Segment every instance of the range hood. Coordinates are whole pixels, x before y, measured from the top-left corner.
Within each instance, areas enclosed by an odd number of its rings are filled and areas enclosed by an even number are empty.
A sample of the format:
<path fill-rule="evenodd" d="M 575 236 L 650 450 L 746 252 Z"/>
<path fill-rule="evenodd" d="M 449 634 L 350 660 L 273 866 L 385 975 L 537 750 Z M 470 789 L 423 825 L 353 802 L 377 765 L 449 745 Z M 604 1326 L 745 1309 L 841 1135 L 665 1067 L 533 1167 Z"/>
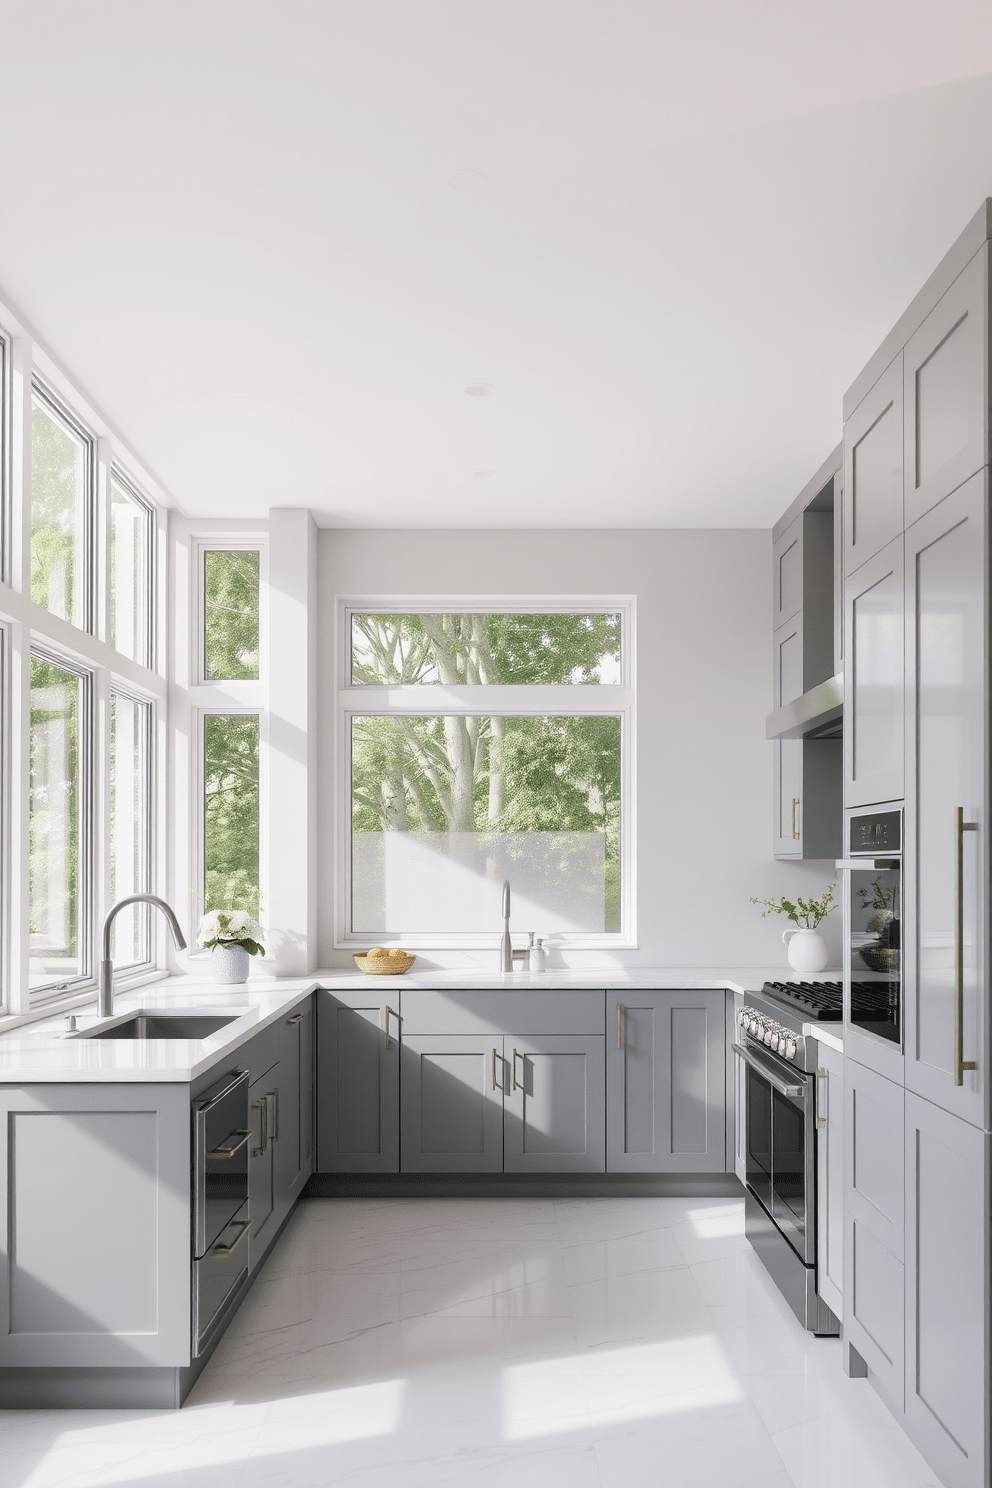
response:
<path fill-rule="evenodd" d="M 766 721 L 766 739 L 841 738 L 843 733 L 843 674 L 839 673 L 768 715 Z"/>

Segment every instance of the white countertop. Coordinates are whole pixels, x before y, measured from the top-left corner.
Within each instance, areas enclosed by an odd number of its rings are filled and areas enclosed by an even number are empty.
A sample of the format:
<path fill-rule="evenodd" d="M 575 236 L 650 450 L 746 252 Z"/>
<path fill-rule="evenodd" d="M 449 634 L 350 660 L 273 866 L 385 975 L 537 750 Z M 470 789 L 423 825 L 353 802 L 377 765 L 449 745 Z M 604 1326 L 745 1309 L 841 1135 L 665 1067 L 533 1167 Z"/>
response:
<path fill-rule="evenodd" d="M 781 968 L 658 968 L 500 973 L 473 970 L 408 972 L 396 978 L 371 978 L 359 972 L 327 970 L 299 979 L 254 978 L 242 986 L 221 986 L 200 975 L 176 976 L 116 995 L 115 1018 L 139 1009 L 238 1012 L 236 1020 L 204 1040 L 96 1040 L 66 1035 L 62 1013 L 0 1035 L 0 1083 L 189 1083 L 229 1056 L 306 994 L 317 989 L 358 989 L 371 981 L 382 986 L 398 981 L 404 989 L 550 990 L 589 989 L 712 989 L 736 992 L 759 988 L 764 980 L 783 980 L 788 973 Z M 104 1022 L 94 1012 L 76 1010 L 77 1030 L 84 1032 Z M 825 1036 L 814 1023 L 808 1029 L 813 1037 Z M 837 1039 L 839 1031 L 831 1027 L 828 1043 Z"/>

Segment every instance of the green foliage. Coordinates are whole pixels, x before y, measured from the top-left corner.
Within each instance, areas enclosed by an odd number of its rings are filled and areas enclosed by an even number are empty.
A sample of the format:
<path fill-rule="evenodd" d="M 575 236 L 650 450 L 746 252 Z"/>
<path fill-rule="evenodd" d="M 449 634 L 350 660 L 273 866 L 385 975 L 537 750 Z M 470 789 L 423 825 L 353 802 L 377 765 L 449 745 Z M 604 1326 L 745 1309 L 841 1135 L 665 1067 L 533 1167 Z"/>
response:
<path fill-rule="evenodd" d="M 208 680 L 252 680 L 259 678 L 259 638 L 260 616 L 259 551 L 233 551 L 217 550 L 204 553 L 204 575 L 205 675 Z"/>
<path fill-rule="evenodd" d="M 30 811 L 29 830 L 30 934 L 39 938 L 44 959 L 74 960 L 78 953 L 79 825 L 79 679 L 53 664 L 33 656 L 30 665 Z"/>
<path fill-rule="evenodd" d="M 834 885 L 829 885 L 821 899 L 805 899 L 799 898 L 794 902 L 783 897 L 778 900 L 760 899 L 752 896 L 749 902 L 766 906 L 762 911 L 762 919 L 770 914 L 785 914 L 787 918 L 803 928 L 814 929 L 837 906 L 833 899 Z"/>
<path fill-rule="evenodd" d="M 620 656 L 620 616 L 615 614 L 355 614 L 352 618 L 352 681 L 353 685 L 470 684 L 527 685 L 596 684 L 604 668 L 617 672 Z"/>
<path fill-rule="evenodd" d="M 76 620 L 76 558 L 82 523 L 79 505 L 84 476 L 82 447 L 43 408 L 35 406 L 32 417 L 31 460 L 31 597 L 34 602 L 69 620 Z"/>
<path fill-rule="evenodd" d="M 259 908 L 259 718 L 253 715 L 207 715 L 204 720 L 204 795 L 205 911 L 242 908 L 257 919 Z"/>

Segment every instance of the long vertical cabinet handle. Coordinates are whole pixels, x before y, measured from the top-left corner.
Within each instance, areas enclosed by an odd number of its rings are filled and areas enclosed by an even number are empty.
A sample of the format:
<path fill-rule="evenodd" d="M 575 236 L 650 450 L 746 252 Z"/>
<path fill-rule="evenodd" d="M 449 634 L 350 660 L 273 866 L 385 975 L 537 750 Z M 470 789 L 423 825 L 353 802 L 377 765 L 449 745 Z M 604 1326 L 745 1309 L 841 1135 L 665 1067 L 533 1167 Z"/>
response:
<path fill-rule="evenodd" d="M 279 1092 L 278 1087 L 274 1087 L 272 1092 L 265 1099 L 272 1099 L 272 1128 L 268 1135 L 268 1139 L 274 1141 L 278 1141 L 278 1110 Z"/>
<path fill-rule="evenodd" d="M 266 1095 L 252 1105 L 251 1109 L 260 1111 L 260 1145 L 252 1149 L 253 1155 L 258 1156 L 264 1155 L 267 1146 L 268 1136 L 268 1096 Z"/>
<path fill-rule="evenodd" d="M 623 1050 L 625 1042 L 625 1008 L 622 1004 L 618 1002 L 617 1009 L 617 1019 L 616 1046 L 618 1050 Z"/>
<path fill-rule="evenodd" d="M 800 798 L 792 798 L 791 805 L 791 835 L 793 840 L 798 840 L 800 834 L 797 825 L 797 809 L 800 803 Z"/>
<path fill-rule="evenodd" d="M 391 1045 L 389 1030 L 389 1019 L 392 1014 L 392 1008 L 388 1005 L 383 1005 L 380 1011 L 380 1026 L 384 1034 L 385 1044 L 385 1049 L 388 1051 Z"/>
<path fill-rule="evenodd" d="M 492 1087 L 494 1093 L 497 1089 L 497 1074 L 496 1070 L 497 1058 L 497 1050 L 493 1046 L 492 1053 L 492 1065 L 491 1069 Z"/>
<path fill-rule="evenodd" d="M 963 1086 L 963 1071 L 977 1069 L 976 1061 L 965 1061 L 963 1057 L 964 943 L 964 891 L 963 838 L 965 831 L 978 831 L 978 823 L 964 821 L 962 807 L 956 807 L 955 812 L 955 973 L 954 1026 L 954 1086 Z"/>
<path fill-rule="evenodd" d="M 512 1071 L 511 1086 L 513 1091 L 519 1088 L 522 1092 L 525 1086 L 521 1083 L 518 1084 L 516 1073 L 516 1065 L 518 1057 L 518 1052 L 515 1047 L 512 1052 Z"/>
<path fill-rule="evenodd" d="M 817 1067 L 816 1072 L 816 1102 L 815 1104 L 816 1108 L 815 1125 L 817 1129 L 821 1129 L 827 1126 L 827 1117 L 820 1115 L 822 1107 L 820 1099 L 820 1082 L 828 1080 L 828 1071 Z"/>

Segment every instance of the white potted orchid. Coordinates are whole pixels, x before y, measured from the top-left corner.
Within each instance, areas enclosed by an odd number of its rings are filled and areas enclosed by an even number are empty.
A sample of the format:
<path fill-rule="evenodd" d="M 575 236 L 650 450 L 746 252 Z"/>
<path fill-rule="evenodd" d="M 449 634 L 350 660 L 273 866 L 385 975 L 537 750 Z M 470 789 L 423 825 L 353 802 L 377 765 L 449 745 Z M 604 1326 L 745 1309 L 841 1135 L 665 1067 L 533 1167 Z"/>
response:
<path fill-rule="evenodd" d="M 248 911 L 230 909 L 209 911 L 200 922 L 197 938 L 198 944 L 212 951 L 212 968 L 215 981 L 222 984 L 239 984 L 247 981 L 250 963 L 249 957 L 264 953 L 264 947 L 257 938 L 258 926 Z"/>

